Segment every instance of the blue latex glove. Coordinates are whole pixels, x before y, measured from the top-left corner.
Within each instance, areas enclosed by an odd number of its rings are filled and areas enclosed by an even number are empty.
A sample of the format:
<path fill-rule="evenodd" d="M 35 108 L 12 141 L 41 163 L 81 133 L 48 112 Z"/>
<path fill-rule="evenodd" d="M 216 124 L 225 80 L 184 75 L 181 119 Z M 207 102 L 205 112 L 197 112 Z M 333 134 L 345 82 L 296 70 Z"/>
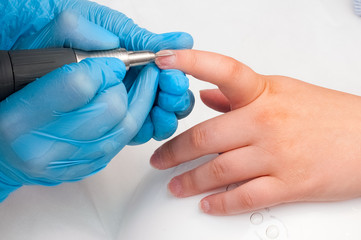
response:
<path fill-rule="evenodd" d="M 185 109 L 189 111 L 192 101 L 186 88 L 180 91 L 178 86 L 187 85 L 188 81 L 182 72 L 160 73 L 156 65 L 149 65 L 142 69 L 136 68 L 128 72 L 124 79 L 125 71 L 124 66 L 118 59 L 88 59 L 78 64 L 72 64 L 57 70 L 30 84 L 0 103 L 0 202 L 12 191 L 24 184 L 35 184 L 52 185 L 67 181 L 79 180 L 103 168 L 122 148 L 125 144 L 145 142 L 153 136 L 158 139 L 169 136 L 177 122 L 175 115 Z M 187 48 L 192 46 L 192 39 L 188 34 L 180 33 L 153 34 L 139 27 L 121 13 L 88 1 L 12 1 L 0 1 L 1 49 L 15 49 L 57 47 L 71 47 L 86 50 L 97 50 L 124 47 L 131 51 L 144 49 L 156 51 L 166 48 Z M 184 107 L 168 108 L 160 102 L 152 108 L 160 77 L 165 81 L 174 82 L 158 89 L 160 96 L 164 94 L 184 102 Z M 156 109 L 161 109 L 164 113 L 155 113 Z"/>
<path fill-rule="evenodd" d="M 67 65 L 48 74 L 15 93 L 0 103 L 0 200 L 4 199 L 9 193 L 24 184 L 31 184 L 54 185 L 62 182 L 79 180 L 102 169 L 138 132 L 152 107 L 158 82 L 159 70 L 154 64 L 144 67 L 128 94 L 122 80 L 125 75 L 125 66 L 120 60 L 112 58 L 100 58 L 98 59 L 87 59 L 77 64 Z"/>
<path fill-rule="evenodd" d="M 133 21 L 121 13 L 95 3 L 83 0 L 13 0 L 0 1 L 0 23 L 2 27 L 0 49 L 28 49 L 52 47 L 71 47 L 84 50 L 101 50 L 121 47 L 130 50 L 150 50 L 156 52 L 163 49 L 177 49 L 192 48 L 193 40 L 190 34 L 179 32 L 160 34 L 154 34 L 137 26 Z M 169 107 L 165 109 L 158 101 L 143 127 L 131 144 L 138 144 L 146 142 L 153 137 L 158 140 L 166 139 L 174 133 L 177 127 L 177 119 L 188 115 L 193 108 L 194 98 L 187 89 L 181 88 L 185 91 L 174 93 L 171 89 L 177 89 L 178 85 L 164 84 L 159 93 L 169 93 L 170 98 L 179 97 L 178 102 L 184 106 L 175 108 Z M 171 74 L 161 74 L 162 81 L 173 83 L 184 82 L 180 85 L 188 84 L 188 80 L 183 73 L 174 70 Z M 133 68 L 127 74 L 124 81 L 128 91 L 142 68 Z M 182 109 L 182 114 L 176 109 Z"/>
<path fill-rule="evenodd" d="M 354 3 L 354 10 L 356 14 L 356 15 L 361 16 L 361 0 L 355 0 L 353 1 Z"/>

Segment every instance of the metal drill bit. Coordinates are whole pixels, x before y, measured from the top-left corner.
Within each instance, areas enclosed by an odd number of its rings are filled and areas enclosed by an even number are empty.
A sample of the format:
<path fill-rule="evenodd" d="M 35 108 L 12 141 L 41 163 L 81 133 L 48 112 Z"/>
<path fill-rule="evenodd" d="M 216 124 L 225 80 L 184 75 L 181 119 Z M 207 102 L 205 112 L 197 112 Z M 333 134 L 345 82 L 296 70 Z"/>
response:
<path fill-rule="evenodd" d="M 144 65 L 154 61 L 158 57 L 163 57 L 173 55 L 173 53 L 155 53 L 151 51 L 128 51 L 123 48 L 119 48 L 119 49 L 100 51 L 93 51 L 87 52 L 85 51 L 75 50 L 75 54 L 78 62 L 86 58 L 107 57 L 114 57 L 119 59 L 124 62 L 125 65 L 127 70 L 131 67 L 135 66 Z"/>
<path fill-rule="evenodd" d="M 155 61 L 156 58 L 161 57 L 169 56 L 174 55 L 174 53 L 168 52 L 160 53 L 156 53 L 149 51 L 134 51 L 132 52 L 128 52 L 129 64 L 130 67 L 135 66 L 144 65 L 151 62 Z"/>
<path fill-rule="evenodd" d="M 175 55 L 173 52 L 169 51 L 164 51 L 162 52 L 157 52 L 156 54 L 156 58 L 161 57 L 163 57 Z"/>

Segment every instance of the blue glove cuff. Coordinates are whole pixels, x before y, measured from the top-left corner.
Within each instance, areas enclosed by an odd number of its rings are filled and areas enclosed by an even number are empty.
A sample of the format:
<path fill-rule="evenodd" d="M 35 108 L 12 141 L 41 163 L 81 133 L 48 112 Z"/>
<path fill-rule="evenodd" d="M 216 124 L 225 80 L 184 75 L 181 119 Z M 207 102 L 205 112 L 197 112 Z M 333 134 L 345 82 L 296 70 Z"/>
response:
<path fill-rule="evenodd" d="M 17 182 L 16 182 L 3 173 L 4 168 L 5 167 L 0 164 L 0 202 L 1 202 L 7 198 L 9 194 L 22 186 L 22 185 Z"/>

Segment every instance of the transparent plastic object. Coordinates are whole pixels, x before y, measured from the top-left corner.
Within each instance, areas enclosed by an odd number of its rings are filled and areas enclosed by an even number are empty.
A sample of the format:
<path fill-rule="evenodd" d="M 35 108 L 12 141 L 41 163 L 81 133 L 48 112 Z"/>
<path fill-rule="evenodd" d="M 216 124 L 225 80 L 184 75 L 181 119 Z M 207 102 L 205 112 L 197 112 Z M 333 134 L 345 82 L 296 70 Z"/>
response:
<path fill-rule="evenodd" d="M 268 240 L 284 240 L 289 239 L 287 229 L 284 223 L 276 217 L 271 214 L 270 209 L 266 208 L 266 209 L 259 211 L 253 212 L 250 217 L 250 221 L 251 223 L 249 231 L 250 235 L 251 236 L 255 235 L 259 238 L 257 239 Z"/>
<path fill-rule="evenodd" d="M 129 203 L 123 208 L 127 209 L 124 214 L 119 233 L 119 240 L 123 239 L 144 240 L 145 237 L 150 240 L 161 239 L 183 240 L 186 239 L 203 239 L 212 240 L 225 239 L 229 240 L 238 239 L 257 240 L 262 239 L 266 239 L 267 234 L 272 237 L 267 239 L 286 239 L 287 234 L 284 227 L 280 221 L 270 215 L 268 210 L 264 210 L 258 213 L 262 214 L 262 221 L 258 224 L 254 224 L 260 220 L 255 220 L 256 215 L 250 213 L 233 216 L 227 216 L 219 217 L 207 215 L 201 212 L 198 208 L 198 202 L 206 195 L 201 195 L 179 199 L 172 196 L 167 189 L 167 184 L 172 177 L 192 168 L 215 157 L 213 156 L 208 156 L 195 163 L 186 164 L 166 171 L 151 170 L 138 186 Z M 226 191 L 238 185 L 232 185 L 219 190 Z M 278 227 L 275 230 L 273 226 Z"/>
<path fill-rule="evenodd" d="M 245 239 L 250 240 L 316 240 L 320 239 L 337 240 L 341 239 L 358 240 L 361 235 L 361 229 L 358 225 L 361 221 L 361 198 L 348 201 L 329 203 L 302 203 L 282 204 L 278 206 L 233 216 L 212 216 L 202 213 L 198 207 L 199 200 L 213 192 L 187 198 L 175 198 L 167 191 L 167 185 L 171 178 L 214 158 L 216 155 L 204 157 L 195 161 L 164 171 L 150 170 L 138 185 L 128 203 L 123 205 L 122 221 L 119 227 L 118 239 L 149 240 L 169 239 L 176 240 L 197 240 L 201 239 L 214 240 L 224 239 L 231 240 Z M 231 184 L 214 192 L 226 191 L 236 188 L 239 184 Z"/>

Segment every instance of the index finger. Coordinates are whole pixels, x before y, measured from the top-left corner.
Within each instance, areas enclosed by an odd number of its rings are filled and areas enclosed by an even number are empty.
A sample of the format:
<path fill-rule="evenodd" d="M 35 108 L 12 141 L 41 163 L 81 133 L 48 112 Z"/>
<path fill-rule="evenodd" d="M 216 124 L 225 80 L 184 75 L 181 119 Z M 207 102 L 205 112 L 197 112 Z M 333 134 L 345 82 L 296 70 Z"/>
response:
<path fill-rule="evenodd" d="M 182 32 L 175 32 L 159 34 L 155 34 L 145 29 L 138 26 L 133 20 L 122 13 L 94 2 L 88 1 L 70 1 L 65 5 L 60 7 L 63 9 L 70 9 L 79 13 L 91 22 L 92 22 L 102 27 L 118 36 L 120 41 L 120 47 L 126 48 L 128 50 L 147 50 L 158 51 L 162 49 L 178 49 L 191 48 L 193 45 L 193 39 L 189 34 Z"/>
<path fill-rule="evenodd" d="M 160 55 L 169 55 L 164 57 L 157 57 L 156 64 L 162 69 L 178 69 L 199 79 L 217 85 L 222 92 L 229 100 L 233 108 L 236 108 L 244 106 L 256 99 L 262 92 L 265 86 L 265 84 L 261 77 L 246 65 L 230 57 L 215 53 L 196 50 L 167 50 L 157 53 Z"/>

